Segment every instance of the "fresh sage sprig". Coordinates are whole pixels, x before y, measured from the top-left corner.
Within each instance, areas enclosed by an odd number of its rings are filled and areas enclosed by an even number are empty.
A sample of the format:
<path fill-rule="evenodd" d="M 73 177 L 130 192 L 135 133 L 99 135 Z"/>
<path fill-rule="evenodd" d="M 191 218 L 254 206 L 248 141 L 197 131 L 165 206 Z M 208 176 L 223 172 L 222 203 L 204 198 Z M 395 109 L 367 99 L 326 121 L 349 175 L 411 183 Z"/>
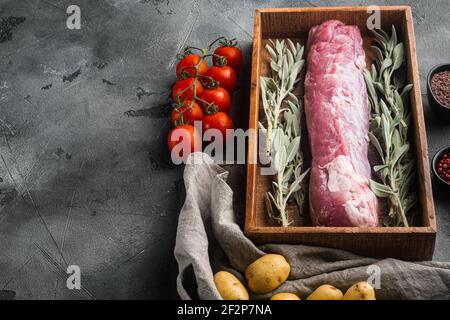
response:
<path fill-rule="evenodd" d="M 270 67 L 270 74 L 266 77 L 260 77 L 261 96 L 267 123 L 267 137 L 266 148 L 267 156 L 271 156 L 271 144 L 270 140 L 272 137 L 271 131 L 277 128 L 279 123 L 281 113 L 284 111 L 282 107 L 284 102 L 287 97 L 296 98 L 293 92 L 295 84 L 299 81 L 299 75 L 304 65 L 303 55 L 304 47 L 297 43 L 296 46 L 289 38 L 285 41 L 274 41 L 270 40 L 265 49 L 269 52 L 271 58 Z"/>
<path fill-rule="evenodd" d="M 368 95 L 371 108 L 370 117 L 369 139 L 381 158 L 381 164 L 375 165 L 374 170 L 379 178 L 379 182 L 371 180 L 370 185 L 373 192 L 379 197 L 387 198 L 389 207 L 383 221 L 384 226 L 409 226 L 410 210 L 416 202 L 416 197 L 411 188 L 415 180 L 414 161 L 410 144 L 408 140 L 408 133 L 411 122 L 411 114 L 407 104 L 407 92 L 413 88 L 411 84 L 405 85 L 404 72 L 399 71 L 405 59 L 403 42 L 398 42 L 396 31 L 393 25 L 390 38 L 383 30 L 373 31 L 377 45 L 372 47 L 376 55 L 376 59 L 370 70 L 364 69 L 364 76 L 367 87 Z"/>
<path fill-rule="evenodd" d="M 267 128 L 260 122 L 259 127 L 266 130 L 266 154 L 271 160 L 272 164 L 276 171 L 276 176 L 272 184 L 272 191 L 266 194 L 265 203 L 270 217 L 285 227 L 290 226 L 287 209 L 288 203 L 292 199 L 296 202 L 300 213 L 303 206 L 304 194 L 302 182 L 309 170 L 303 172 L 303 157 L 300 150 L 301 138 L 301 124 L 303 109 L 301 102 L 293 93 L 294 88 L 299 79 L 300 73 L 304 65 L 303 54 L 304 48 L 299 44 L 294 45 L 292 41 L 288 39 L 284 41 L 271 41 L 265 46 L 271 57 L 269 76 L 260 78 L 261 88 L 261 99 L 266 117 Z"/>

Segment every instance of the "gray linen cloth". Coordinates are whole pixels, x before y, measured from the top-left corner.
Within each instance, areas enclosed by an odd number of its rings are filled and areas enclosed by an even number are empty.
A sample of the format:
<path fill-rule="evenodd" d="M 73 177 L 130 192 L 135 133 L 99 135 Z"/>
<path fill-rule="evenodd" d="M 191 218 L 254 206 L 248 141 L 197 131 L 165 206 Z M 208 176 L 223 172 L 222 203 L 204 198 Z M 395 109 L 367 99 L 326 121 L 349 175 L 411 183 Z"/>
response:
<path fill-rule="evenodd" d="M 264 295 L 251 295 L 251 299 L 266 299 L 277 292 L 292 292 L 304 299 L 316 288 L 325 283 L 333 285 L 343 291 L 358 281 L 367 281 L 373 270 L 379 271 L 379 287 L 376 291 L 377 299 L 450 299 L 450 263 L 438 262 L 423 262 L 417 263 L 400 261 L 395 259 L 378 260 L 360 256 L 341 250 L 300 245 L 272 244 L 257 247 L 246 237 L 237 222 L 233 208 L 233 191 L 227 183 L 228 172 L 203 153 L 193 153 L 185 167 L 184 176 L 186 196 L 184 205 L 180 213 L 176 239 L 175 254 L 179 269 L 177 280 L 178 293 L 182 299 L 191 299 L 196 296 L 201 299 L 221 299 L 213 281 L 214 273 L 221 270 L 231 271 L 245 284 L 244 271 L 249 264 L 266 253 L 278 253 L 286 258 L 292 268 L 289 279 L 272 293 Z M 197 287 L 194 293 L 187 291 L 184 277 L 189 269 L 193 271 Z M 210 241 L 217 242 L 215 246 L 209 246 Z M 217 249 L 211 252 L 212 247 Z"/>

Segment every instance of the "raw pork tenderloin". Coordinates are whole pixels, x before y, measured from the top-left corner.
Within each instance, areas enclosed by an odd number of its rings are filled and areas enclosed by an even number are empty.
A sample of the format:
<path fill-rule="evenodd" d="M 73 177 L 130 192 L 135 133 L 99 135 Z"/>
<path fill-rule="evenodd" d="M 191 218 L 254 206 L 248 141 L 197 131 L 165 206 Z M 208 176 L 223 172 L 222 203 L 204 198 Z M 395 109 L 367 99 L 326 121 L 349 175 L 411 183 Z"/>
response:
<path fill-rule="evenodd" d="M 307 46 L 307 72 L 305 80 L 305 110 L 312 155 L 312 165 L 309 194 L 311 220 L 315 226 L 345 226 L 368 227 L 379 225 L 378 202 L 369 185 L 371 170 L 368 158 L 368 129 L 369 111 L 367 93 L 362 71 L 365 66 L 365 55 L 359 30 L 357 26 L 348 26 L 339 21 L 329 20 L 318 26 L 313 27 L 310 31 Z"/>

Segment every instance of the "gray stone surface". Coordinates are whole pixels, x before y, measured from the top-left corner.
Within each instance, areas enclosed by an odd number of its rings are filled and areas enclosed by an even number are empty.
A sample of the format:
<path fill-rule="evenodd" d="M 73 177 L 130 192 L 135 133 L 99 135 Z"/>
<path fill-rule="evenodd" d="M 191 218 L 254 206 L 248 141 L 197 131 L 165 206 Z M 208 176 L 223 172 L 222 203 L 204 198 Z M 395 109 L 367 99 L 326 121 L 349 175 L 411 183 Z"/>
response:
<path fill-rule="evenodd" d="M 235 112 L 248 106 L 248 84 L 254 8 L 259 7 L 330 5 L 330 1 L 251 1 L 97 0 L 58 1 L 54 0 L 0 0 L 0 18 L 11 16 L 27 18 L 12 31 L 11 39 L 0 43 L 0 298 L 77 299 L 176 298 L 175 285 L 176 264 L 173 258 L 173 247 L 178 213 L 183 200 L 182 168 L 169 165 L 165 140 L 170 124 L 167 118 L 170 87 L 174 79 L 175 54 L 186 44 L 202 45 L 220 35 L 237 37 L 244 51 L 246 67 L 241 78 L 241 88 L 235 96 Z M 433 64 L 448 62 L 450 43 L 449 2 L 442 1 L 409 1 L 413 9 L 423 94 L 427 72 Z M 434 188 L 439 230 L 434 260 L 450 260 L 450 207 L 448 193 Z M 439 122 L 430 111 L 424 94 L 424 102 L 430 155 L 450 141 L 450 124 Z M 65 269 L 68 264 L 75 264 L 81 267 L 83 291 L 67 290 Z M 71 4 L 79 4 L 83 18 L 81 30 L 67 30 L 66 25 L 66 8 Z M 333 1 L 334 5 L 372 4 L 370 1 Z M 377 1 L 386 4 L 409 3 L 393 1 Z M 242 206 L 244 198 L 237 195 L 236 202 Z M 237 186 L 244 191 L 241 180 Z"/>

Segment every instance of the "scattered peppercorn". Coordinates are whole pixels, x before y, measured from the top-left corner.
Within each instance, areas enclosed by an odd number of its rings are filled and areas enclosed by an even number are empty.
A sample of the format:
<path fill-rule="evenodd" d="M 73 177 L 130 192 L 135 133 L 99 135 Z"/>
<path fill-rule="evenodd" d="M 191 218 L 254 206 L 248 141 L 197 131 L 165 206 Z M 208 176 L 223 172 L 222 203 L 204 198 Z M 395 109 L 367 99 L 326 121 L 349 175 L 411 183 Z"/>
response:
<path fill-rule="evenodd" d="M 447 107 L 450 108 L 450 71 L 442 71 L 434 74 L 431 80 L 431 88 L 434 96 L 438 102 Z"/>
<path fill-rule="evenodd" d="M 445 181 L 449 184 L 450 184 L 450 152 L 447 152 L 441 157 L 437 164 L 437 169 L 436 167 L 439 176 Z"/>

